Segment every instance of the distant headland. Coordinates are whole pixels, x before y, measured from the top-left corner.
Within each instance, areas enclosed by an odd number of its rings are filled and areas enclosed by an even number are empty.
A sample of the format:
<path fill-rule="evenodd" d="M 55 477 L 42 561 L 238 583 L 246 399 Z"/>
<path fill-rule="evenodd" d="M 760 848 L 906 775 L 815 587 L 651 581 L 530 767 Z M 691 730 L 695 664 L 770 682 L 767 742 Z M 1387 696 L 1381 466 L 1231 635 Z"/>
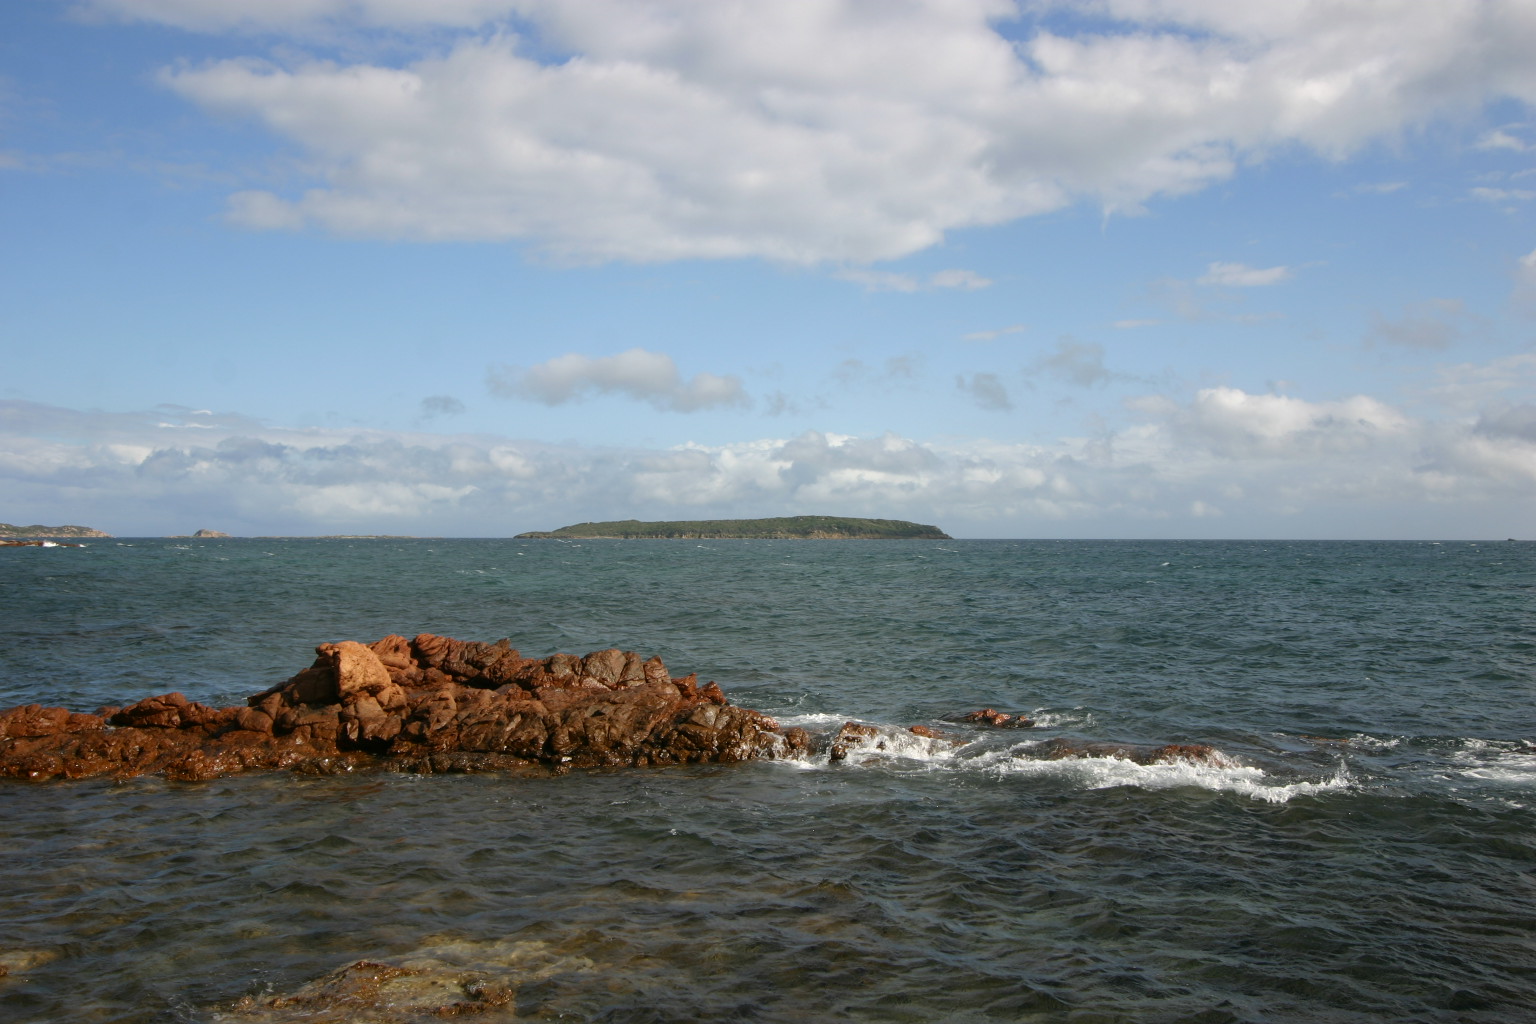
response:
<path fill-rule="evenodd" d="M 38 539 L 49 538 L 106 538 L 113 535 L 92 528 L 76 525 L 49 526 L 39 525 L 19 526 L 0 522 L 0 538 L 34 538 Z"/>
<path fill-rule="evenodd" d="M 751 519 L 651 522 L 632 520 L 577 524 L 546 532 L 534 531 L 516 535 L 518 539 L 910 539 L 948 540 L 952 538 L 934 526 L 895 520 L 814 516 L 803 516 Z"/>

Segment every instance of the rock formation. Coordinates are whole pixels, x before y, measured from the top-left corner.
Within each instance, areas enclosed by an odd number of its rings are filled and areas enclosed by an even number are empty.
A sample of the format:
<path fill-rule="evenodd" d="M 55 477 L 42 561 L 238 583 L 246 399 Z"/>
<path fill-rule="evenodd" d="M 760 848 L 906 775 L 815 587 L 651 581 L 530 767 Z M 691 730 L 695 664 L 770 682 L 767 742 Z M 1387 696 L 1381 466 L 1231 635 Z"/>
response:
<path fill-rule="evenodd" d="M 492 644 L 424 634 L 409 640 L 396 634 L 367 645 L 350 641 L 320 644 L 313 666 L 233 707 L 213 708 L 173 692 L 93 714 L 29 705 L 0 712 L 0 776 L 34 779 L 161 773 L 179 779 L 204 779 L 245 770 L 285 768 L 324 773 L 370 764 L 417 772 L 488 770 L 538 764 L 558 767 L 719 762 L 790 756 L 809 750 L 810 739 L 802 729 L 782 730 L 768 715 L 731 705 L 714 682 L 700 687 L 694 674 L 673 679 L 660 659 L 614 649 L 536 659 L 522 657 L 505 639 Z"/>

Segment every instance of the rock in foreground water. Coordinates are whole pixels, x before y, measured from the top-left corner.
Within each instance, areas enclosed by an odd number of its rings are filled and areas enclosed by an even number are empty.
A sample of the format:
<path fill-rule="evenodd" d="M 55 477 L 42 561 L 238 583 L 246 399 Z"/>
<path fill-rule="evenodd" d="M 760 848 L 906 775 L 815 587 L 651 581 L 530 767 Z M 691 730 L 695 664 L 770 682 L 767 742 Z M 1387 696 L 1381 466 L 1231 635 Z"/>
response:
<path fill-rule="evenodd" d="M 694 674 L 673 679 L 660 659 L 609 648 L 580 657 L 561 653 L 542 659 L 524 658 L 505 639 L 493 644 L 422 634 L 410 640 L 394 634 L 369 645 L 349 641 L 320 644 L 313 665 L 237 707 L 213 708 L 172 693 L 91 715 L 32 704 L 0 712 L 0 776 L 39 779 L 158 773 L 180 779 L 204 779 L 240 771 L 282 768 L 329 772 L 371 764 L 418 772 L 502 769 L 535 764 L 564 767 L 722 762 L 792 756 L 809 749 L 809 737 L 800 729 L 781 730 L 772 717 L 730 704 L 714 682 L 700 687 Z"/>

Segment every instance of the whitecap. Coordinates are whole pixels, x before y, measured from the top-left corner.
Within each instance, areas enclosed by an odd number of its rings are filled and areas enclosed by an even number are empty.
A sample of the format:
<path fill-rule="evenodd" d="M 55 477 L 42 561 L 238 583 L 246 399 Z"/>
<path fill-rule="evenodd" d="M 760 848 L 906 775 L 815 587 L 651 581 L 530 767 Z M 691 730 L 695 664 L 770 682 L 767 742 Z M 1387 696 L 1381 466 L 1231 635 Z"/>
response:
<path fill-rule="evenodd" d="M 826 726 L 839 726 L 844 722 L 849 721 L 848 716 L 829 713 L 804 713 L 792 716 L 775 716 L 783 727 L 798 727 L 812 730 Z"/>
<path fill-rule="evenodd" d="M 1057 729 L 1070 726 L 1081 729 L 1092 729 L 1095 723 L 1093 714 L 1074 709 L 1068 712 L 1035 711 L 1026 716 L 1033 722 L 1036 729 Z"/>
<path fill-rule="evenodd" d="M 1332 777 L 1318 781 L 1274 782 L 1263 769 L 1224 758 L 1217 764 L 1184 760 L 1144 765 L 1123 758 L 1109 757 L 1068 758 L 1059 760 L 1036 760 L 1010 755 L 1006 757 L 989 757 L 985 769 L 1001 776 L 1046 778 L 1075 784 L 1084 789 L 1102 789 L 1128 786 L 1151 790 L 1163 790 L 1191 787 L 1220 792 L 1229 792 L 1263 802 L 1285 803 L 1294 798 L 1347 789 L 1352 784 L 1347 771 L 1341 766 Z"/>

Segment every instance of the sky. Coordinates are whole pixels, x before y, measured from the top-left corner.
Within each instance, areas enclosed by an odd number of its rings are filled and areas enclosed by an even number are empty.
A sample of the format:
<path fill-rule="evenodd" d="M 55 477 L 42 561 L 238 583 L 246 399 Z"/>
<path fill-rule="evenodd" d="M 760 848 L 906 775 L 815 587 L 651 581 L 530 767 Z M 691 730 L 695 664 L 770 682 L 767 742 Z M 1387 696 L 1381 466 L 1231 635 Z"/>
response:
<path fill-rule="evenodd" d="M 578 522 L 828 514 L 914 520 L 971 538 L 1505 539 L 1536 530 L 1536 0 L 1076 0 L 28 0 L 0 5 L 0 522 L 90 525 L 123 537 L 188 533 L 503 536 Z"/>

